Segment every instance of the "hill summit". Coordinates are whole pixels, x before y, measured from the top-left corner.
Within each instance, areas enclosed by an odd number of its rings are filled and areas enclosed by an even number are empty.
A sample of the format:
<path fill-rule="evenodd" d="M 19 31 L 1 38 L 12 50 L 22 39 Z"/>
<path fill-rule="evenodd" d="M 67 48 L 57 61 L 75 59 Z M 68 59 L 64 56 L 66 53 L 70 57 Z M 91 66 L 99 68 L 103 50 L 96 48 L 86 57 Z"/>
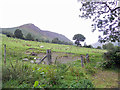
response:
<path fill-rule="evenodd" d="M 15 33 L 13 32 L 17 29 L 20 29 L 25 37 L 29 32 L 34 38 L 35 39 L 39 39 L 42 40 L 40 39 L 48 40 L 52 41 L 54 38 L 58 38 L 60 41 L 69 42 L 73 42 L 66 37 L 64 35 L 53 32 L 46 30 L 42 30 L 33 24 L 31 23 L 27 24 L 25 24 L 17 27 L 9 28 L 0 28 L 0 31 L 4 32 L 8 32 Z"/>

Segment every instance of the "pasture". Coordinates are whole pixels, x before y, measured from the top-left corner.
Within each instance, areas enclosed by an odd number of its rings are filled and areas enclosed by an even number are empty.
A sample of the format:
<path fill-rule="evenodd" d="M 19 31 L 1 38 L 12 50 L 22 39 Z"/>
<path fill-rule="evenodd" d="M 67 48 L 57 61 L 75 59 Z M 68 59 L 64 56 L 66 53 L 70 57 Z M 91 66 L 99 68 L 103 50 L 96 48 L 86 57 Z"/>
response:
<path fill-rule="evenodd" d="M 104 50 L 98 49 L 85 48 L 83 47 L 78 47 L 71 45 L 64 45 L 47 43 L 32 41 L 27 41 L 19 39 L 13 38 L 9 38 L 4 35 L 2 35 L 2 62 L 4 59 L 4 46 L 6 43 L 6 66 L 3 62 L 2 65 L 3 69 L 2 73 L 2 77 L 3 85 L 2 83 L 3 88 L 118 88 L 118 74 L 117 70 L 105 70 L 98 66 L 103 62 L 103 53 L 107 51 Z M 53 63 L 52 65 L 42 64 L 34 64 L 29 62 L 30 60 L 34 60 L 35 62 L 34 58 L 39 58 L 41 59 L 46 53 L 46 49 L 51 49 L 52 53 L 52 59 Z M 80 57 L 81 55 L 86 56 L 84 55 L 89 54 L 90 63 L 84 64 L 84 65 L 83 69 L 81 66 L 81 62 Z M 33 52 L 37 54 L 38 55 L 33 56 L 30 54 Z M 28 59 L 28 61 L 23 61 L 24 57 Z M 43 47 L 41 49 L 41 46 L 45 46 Z"/>

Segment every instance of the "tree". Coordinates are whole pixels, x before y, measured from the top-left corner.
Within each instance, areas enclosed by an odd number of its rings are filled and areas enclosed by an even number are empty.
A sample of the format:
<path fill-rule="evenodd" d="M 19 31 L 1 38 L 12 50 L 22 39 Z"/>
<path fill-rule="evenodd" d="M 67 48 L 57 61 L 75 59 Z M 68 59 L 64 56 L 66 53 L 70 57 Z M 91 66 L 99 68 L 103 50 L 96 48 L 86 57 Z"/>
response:
<path fill-rule="evenodd" d="M 34 40 L 34 39 L 30 33 L 28 33 L 25 38 L 28 40 Z"/>
<path fill-rule="evenodd" d="M 37 42 L 40 40 L 36 39 Z"/>
<path fill-rule="evenodd" d="M 114 46 L 112 43 L 108 43 L 102 46 L 103 48 L 104 49 L 111 50 L 115 47 Z"/>
<path fill-rule="evenodd" d="M 44 38 L 40 38 L 39 40 L 40 42 L 44 42 Z"/>
<path fill-rule="evenodd" d="M 50 42 L 47 38 L 45 41 L 46 43 L 50 43 Z"/>
<path fill-rule="evenodd" d="M 99 46 L 97 46 L 97 49 L 101 49 L 101 47 Z"/>
<path fill-rule="evenodd" d="M 13 33 L 9 32 L 7 32 L 6 35 L 8 37 L 13 37 Z"/>
<path fill-rule="evenodd" d="M 68 45 L 73 45 L 73 43 L 72 42 L 68 42 Z"/>
<path fill-rule="evenodd" d="M 82 44 L 80 44 L 80 41 L 84 41 L 86 38 L 81 34 L 75 34 L 73 38 L 73 40 L 77 40 L 75 42 L 76 45 L 77 43 L 77 46 Z"/>
<path fill-rule="evenodd" d="M 88 45 L 87 48 L 93 48 L 93 46 L 92 45 Z"/>
<path fill-rule="evenodd" d="M 102 45 L 103 50 L 104 49 L 107 49 L 106 43 L 105 45 Z"/>
<path fill-rule="evenodd" d="M 60 43 L 60 40 L 58 38 L 54 38 L 52 41 L 52 43 L 58 43 L 56 44 Z"/>
<path fill-rule="evenodd" d="M 14 36 L 17 38 L 23 39 L 23 34 L 21 30 L 17 29 L 16 30 L 14 33 Z"/>
<path fill-rule="evenodd" d="M 13 33 L 4 31 L 2 31 L 2 34 L 4 34 L 8 37 L 14 37 Z"/>
<path fill-rule="evenodd" d="M 93 27 L 93 33 L 96 29 L 97 30 L 101 32 L 103 32 L 103 36 L 99 36 L 99 41 L 102 42 L 100 43 L 109 41 L 113 42 L 117 41 L 120 42 L 120 30 L 119 32 L 120 26 L 120 7 L 118 5 L 118 1 L 120 0 L 112 0 L 112 2 L 111 2 L 108 0 L 104 2 L 85 2 L 89 0 L 79 0 L 77 1 L 81 1 L 82 7 L 80 9 L 80 13 L 81 11 L 80 16 L 81 18 L 92 19 L 93 22 L 91 26 Z"/>

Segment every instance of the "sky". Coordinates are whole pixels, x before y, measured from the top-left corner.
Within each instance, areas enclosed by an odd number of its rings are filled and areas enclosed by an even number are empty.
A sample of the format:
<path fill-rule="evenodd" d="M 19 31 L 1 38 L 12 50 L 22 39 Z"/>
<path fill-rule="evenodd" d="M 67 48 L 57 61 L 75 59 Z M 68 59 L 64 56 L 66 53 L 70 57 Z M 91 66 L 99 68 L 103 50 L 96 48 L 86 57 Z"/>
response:
<path fill-rule="evenodd" d="M 81 4 L 76 1 L 78 0 L 0 0 L 0 13 L 1 11 L 0 18 L 0 28 L 7 28 L 19 26 L 25 24 L 31 23 L 35 25 L 41 29 L 42 30 L 46 30 L 59 33 L 65 35 L 68 39 L 72 40 L 73 36 L 76 34 L 81 34 L 85 36 L 86 38 L 85 43 L 86 41 L 87 45 L 94 43 L 98 41 L 98 36 L 99 34 L 96 30 L 94 33 L 92 32 L 91 23 L 92 23 L 91 20 L 81 19 L 79 16 L 80 12 L 79 9 L 81 6 Z"/>

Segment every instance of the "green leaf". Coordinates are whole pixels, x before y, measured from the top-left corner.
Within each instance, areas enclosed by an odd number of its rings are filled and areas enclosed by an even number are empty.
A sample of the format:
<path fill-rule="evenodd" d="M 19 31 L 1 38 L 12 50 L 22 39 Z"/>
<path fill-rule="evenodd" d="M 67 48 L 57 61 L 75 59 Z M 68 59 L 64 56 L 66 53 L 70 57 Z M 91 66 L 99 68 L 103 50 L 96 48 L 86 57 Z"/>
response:
<path fill-rule="evenodd" d="M 35 81 L 34 85 L 35 89 L 39 84 L 39 82 L 37 81 Z"/>

